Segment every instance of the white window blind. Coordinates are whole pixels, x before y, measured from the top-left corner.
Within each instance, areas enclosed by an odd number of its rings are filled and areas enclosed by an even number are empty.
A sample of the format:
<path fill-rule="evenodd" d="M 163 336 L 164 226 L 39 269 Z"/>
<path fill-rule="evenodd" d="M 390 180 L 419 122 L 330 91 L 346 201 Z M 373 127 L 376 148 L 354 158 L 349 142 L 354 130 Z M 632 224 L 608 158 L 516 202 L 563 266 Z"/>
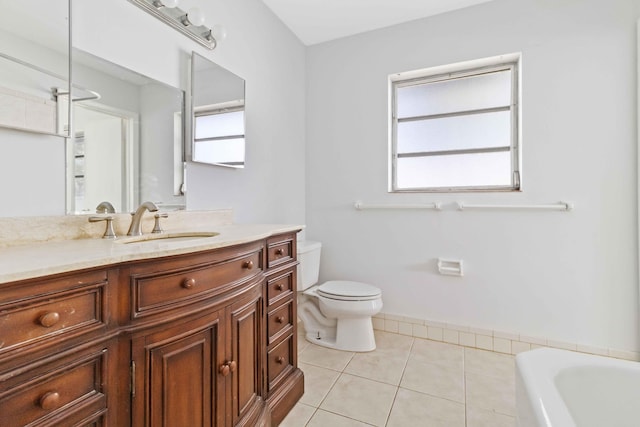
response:
<path fill-rule="evenodd" d="M 195 114 L 194 137 L 194 160 L 236 167 L 243 167 L 245 155 L 244 150 L 244 107 L 239 107 L 234 109 L 227 109 L 200 111 Z"/>

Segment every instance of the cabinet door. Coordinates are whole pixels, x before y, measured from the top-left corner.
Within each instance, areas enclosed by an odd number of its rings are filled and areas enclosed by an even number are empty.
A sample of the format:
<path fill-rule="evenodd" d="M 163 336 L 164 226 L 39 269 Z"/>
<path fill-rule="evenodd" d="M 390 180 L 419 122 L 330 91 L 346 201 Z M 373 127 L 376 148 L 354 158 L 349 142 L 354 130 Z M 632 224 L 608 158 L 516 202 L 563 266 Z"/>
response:
<path fill-rule="evenodd" d="M 230 374 L 232 394 L 231 405 L 231 413 L 232 417 L 230 425 L 236 425 L 240 420 L 251 412 L 255 412 L 258 406 L 262 405 L 260 380 L 263 363 L 261 355 L 262 343 L 262 324 L 261 315 L 263 299 L 259 285 L 244 298 L 229 307 L 230 312 L 231 360 L 235 362 L 236 368 Z"/>
<path fill-rule="evenodd" d="M 224 377 L 218 374 L 217 361 L 224 359 L 224 327 L 221 317 L 224 311 L 218 311 L 185 323 L 162 329 L 134 339 L 132 345 L 133 359 L 136 371 L 133 399 L 133 426 L 197 427 L 221 426 L 225 424 L 224 404 Z"/>

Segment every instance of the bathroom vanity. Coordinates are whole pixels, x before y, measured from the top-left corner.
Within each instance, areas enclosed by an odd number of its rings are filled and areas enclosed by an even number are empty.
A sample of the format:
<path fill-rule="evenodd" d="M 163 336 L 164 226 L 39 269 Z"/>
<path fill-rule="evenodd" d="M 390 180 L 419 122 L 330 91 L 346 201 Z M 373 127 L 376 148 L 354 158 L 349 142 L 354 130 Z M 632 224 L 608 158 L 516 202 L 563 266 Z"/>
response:
<path fill-rule="evenodd" d="M 243 426 L 277 425 L 303 394 L 303 375 L 297 366 L 296 299 L 296 234 L 300 227 L 253 226 L 223 226 L 218 236 L 198 239 L 135 242 L 126 244 L 96 238 L 1 249 L 3 269 L 0 273 L 0 425 L 7 427 L 28 425 L 67 426 Z"/>

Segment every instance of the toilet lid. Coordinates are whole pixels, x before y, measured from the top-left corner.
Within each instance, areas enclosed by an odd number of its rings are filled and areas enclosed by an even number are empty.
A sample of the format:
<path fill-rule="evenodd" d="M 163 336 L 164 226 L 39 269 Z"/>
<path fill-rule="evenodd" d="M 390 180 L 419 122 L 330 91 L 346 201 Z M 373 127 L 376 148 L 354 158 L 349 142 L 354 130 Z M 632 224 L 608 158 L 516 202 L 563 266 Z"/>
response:
<path fill-rule="evenodd" d="M 381 295 L 381 290 L 374 286 L 360 282 L 346 281 L 328 281 L 317 288 L 318 295 L 328 298 L 342 300 L 371 300 L 379 298 Z"/>

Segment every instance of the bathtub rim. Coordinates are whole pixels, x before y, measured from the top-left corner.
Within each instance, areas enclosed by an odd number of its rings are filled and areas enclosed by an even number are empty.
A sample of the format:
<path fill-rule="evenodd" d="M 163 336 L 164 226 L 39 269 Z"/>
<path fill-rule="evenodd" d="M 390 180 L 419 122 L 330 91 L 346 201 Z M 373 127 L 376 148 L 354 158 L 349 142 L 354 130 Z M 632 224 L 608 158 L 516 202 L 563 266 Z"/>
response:
<path fill-rule="evenodd" d="M 539 426 L 554 427 L 575 427 L 576 425 L 555 383 L 556 376 L 564 369 L 581 366 L 594 366 L 639 369 L 640 364 L 636 362 L 552 348 L 539 348 L 516 355 L 517 387 L 523 387 L 525 392 L 528 405 Z M 516 401 L 518 408 L 517 412 L 519 417 L 521 402 Z M 516 399 L 523 398 L 522 393 L 517 392 Z"/>

